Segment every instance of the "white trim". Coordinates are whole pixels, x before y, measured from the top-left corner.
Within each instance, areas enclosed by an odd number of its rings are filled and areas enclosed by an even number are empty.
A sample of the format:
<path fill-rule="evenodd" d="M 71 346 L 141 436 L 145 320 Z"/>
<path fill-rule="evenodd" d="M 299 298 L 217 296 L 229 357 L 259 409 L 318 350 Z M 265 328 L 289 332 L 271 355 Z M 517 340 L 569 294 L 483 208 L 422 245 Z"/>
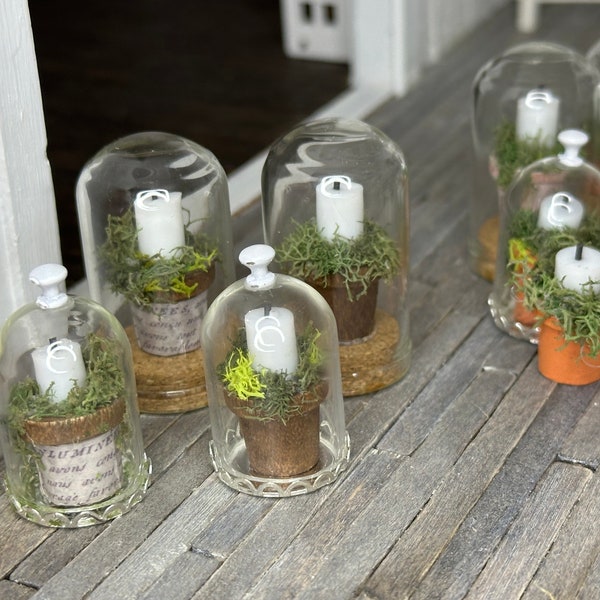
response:
<path fill-rule="evenodd" d="M 61 262 L 57 217 L 50 167 L 46 155 L 46 136 L 37 66 L 27 0 L 13 0 L 0 3 L 0 127 L 0 271 L 2 278 L 0 289 L 0 324 L 19 307 L 35 298 L 38 291 L 29 281 L 29 272 L 37 265 L 50 262 Z"/>

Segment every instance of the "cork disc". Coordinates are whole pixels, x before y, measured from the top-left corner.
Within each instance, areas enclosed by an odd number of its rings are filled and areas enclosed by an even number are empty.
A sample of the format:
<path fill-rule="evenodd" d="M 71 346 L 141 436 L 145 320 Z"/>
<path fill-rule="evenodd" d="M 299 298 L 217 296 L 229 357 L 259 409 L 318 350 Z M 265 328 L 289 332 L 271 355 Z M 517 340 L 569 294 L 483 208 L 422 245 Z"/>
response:
<path fill-rule="evenodd" d="M 496 261 L 499 232 L 499 217 L 495 216 L 486 220 L 482 225 L 478 233 L 478 240 L 480 248 L 480 254 L 477 259 L 477 264 L 476 269 L 480 276 L 489 281 L 493 281 L 495 274 L 495 265 Z"/>
<path fill-rule="evenodd" d="M 207 406 L 207 397 L 204 372 L 203 353 L 202 348 L 182 354 L 171 356 L 158 356 L 142 351 L 137 343 L 133 327 L 129 326 L 126 330 L 132 350 L 138 397 L 139 411 L 146 413 L 177 413 L 190 411 Z"/>
<path fill-rule="evenodd" d="M 396 319 L 384 311 L 377 310 L 375 317 L 375 328 L 372 335 L 358 343 L 339 346 L 339 350 L 342 382 L 342 391 L 344 396 L 353 396 L 365 394 L 384 388 L 399 380 L 404 374 L 404 368 L 394 357 L 395 351 L 400 339 L 400 330 Z"/>

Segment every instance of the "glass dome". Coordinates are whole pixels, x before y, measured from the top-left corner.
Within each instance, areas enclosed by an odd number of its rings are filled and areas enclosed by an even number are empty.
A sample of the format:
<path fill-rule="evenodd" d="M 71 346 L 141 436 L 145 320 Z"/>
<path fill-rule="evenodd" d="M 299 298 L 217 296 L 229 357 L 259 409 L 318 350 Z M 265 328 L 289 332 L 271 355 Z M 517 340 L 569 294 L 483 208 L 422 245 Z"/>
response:
<path fill-rule="evenodd" d="M 346 468 L 349 454 L 349 441 L 345 426 L 335 319 L 327 303 L 314 289 L 295 278 L 270 272 L 268 266 L 275 254 L 270 246 L 258 244 L 241 251 L 240 261 L 252 271 L 247 277 L 231 285 L 211 305 L 203 324 L 202 332 L 212 434 L 211 453 L 215 469 L 222 481 L 239 491 L 253 495 L 281 497 L 310 492 L 333 481 Z"/>
<path fill-rule="evenodd" d="M 500 205 L 500 229 L 497 262 L 493 289 L 489 299 L 490 310 L 497 326 L 512 336 L 537 343 L 540 325 L 543 320 L 547 277 L 554 277 L 555 254 L 561 249 L 579 244 L 600 248 L 600 171 L 581 158 L 580 151 L 589 139 L 587 134 L 578 130 L 565 130 L 557 137 L 564 150 L 556 156 L 536 161 L 521 171 L 509 189 Z"/>
<path fill-rule="evenodd" d="M 469 253 L 471 266 L 475 272 L 490 281 L 494 279 L 495 257 L 498 235 L 498 205 L 517 172 L 534 161 L 557 153 L 556 135 L 559 131 L 569 128 L 581 129 L 591 134 L 592 130 L 594 89 L 600 80 L 600 74 L 583 56 L 566 47 L 553 43 L 533 41 L 510 48 L 481 68 L 473 81 L 472 131 L 474 154 L 474 190 L 470 208 Z"/>
<path fill-rule="evenodd" d="M 82 169 L 77 185 L 77 203 L 85 263 L 91 297 L 116 314 L 126 328 L 132 346 L 141 411 L 155 413 L 178 412 L 206 406 L 206 400 L 200 332 L 201 322 L 209 304 L 234 278 L 231 223 L 227 180 L 221 165 L 210 151 L 184 138 L 163 132 L 142 132 L 119 139 L 100 150 Z"/>
<path fill-rule="evenodd" d="M 6 468 L 7 495 L 19 515 L 38 524 L 56 527 L 80 527 L 104 522 L 124 514 L 142 499 L 149 480 L 150 462 L 145 456 L 136 399 L 136 389 L 130 347 L 124 330 L 115 317 L 95 302 L 61 292 L 68 271 L 61 265 L 48 264 L 37 267 L 30 275 L 31 281 L 41 286 L 42 292 L 36 302 L 25 306 L 9 317 L 0 334 L 1 442 Z"/>
<path fill-rule="evenodd" d="M 398 381 L 409 368 L 411 349 L 407 301 L 409 217 L 408 178 L 404 158 L 398 146 L 378 130 L 358 120 L 321 119 L 301 125 L 274 143 L 269 152 L 262 173 L 263 222 L 265 241 L 276 249 L 279 270 L 304 281 L 319 291 L 331 306 L 337 322 L 343 391 L 345 397 L 369 393 Z"/>

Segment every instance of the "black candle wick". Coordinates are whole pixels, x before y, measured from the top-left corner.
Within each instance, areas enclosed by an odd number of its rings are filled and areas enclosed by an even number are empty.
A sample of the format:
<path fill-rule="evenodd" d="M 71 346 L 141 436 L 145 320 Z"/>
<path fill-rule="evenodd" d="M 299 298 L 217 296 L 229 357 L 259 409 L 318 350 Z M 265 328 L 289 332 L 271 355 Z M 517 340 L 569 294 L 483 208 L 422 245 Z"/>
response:
<path fill-rule="evenodd" d="M 578 243 L 576 247 L 575 260 L 579 261 L 582 260 L 583 245 L 582 243 Z"/>
<path fill-rule="evenodd" d="M 339 191 L 340 189 L 340 181 L 335 180 L 333 184 L 333 188 L 335 191 Z"/>
<path fill-rule="evenodd" d="M 270 304 L 266 304 L 264 307 L 264 316 L 269 316 L 271 309 L 272 308 Z"/>

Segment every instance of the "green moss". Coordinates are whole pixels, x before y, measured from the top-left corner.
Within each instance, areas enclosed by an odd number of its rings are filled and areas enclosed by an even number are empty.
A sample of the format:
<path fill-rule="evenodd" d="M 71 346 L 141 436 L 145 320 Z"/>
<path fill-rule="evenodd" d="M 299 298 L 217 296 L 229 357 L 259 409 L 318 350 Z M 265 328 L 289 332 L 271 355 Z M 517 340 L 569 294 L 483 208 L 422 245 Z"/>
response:
<path fill-rule="evenodd" d="M 554 316 L 563 328 L 566 340 L 589 345 L 593 356 L 600 352 L 600 301 L 590 288 L 583 293 L 565 289 L 554 276 L 555 260 L 556 253 L 563 248 L 582 244 L 588 247 L 600 249 L 600 217 L 593 215 L 586 215 L 579 229 L 563 229 L 545 230 L 537 227 L 537 214 L 531 211 L 521 210 L 515 216 L 511 224 L 508 254 L 509 283 L 524 293 L 524 304 L 528 309 L 541 311 L 542 319 Z"/>
<path fill-rule="evenodd" d="M 274 372 L 264 368 L 258 372 L 252 368 L 243 330 L 241 330 L 224 362 L 217 369 L 227 392 L 238 399 L 247 417 L 265 421 L 278 419 L 285 423 L 293 415 L 302 413 L 304 402 L 315 402 L 314 393 L 322 378 L 323 354 L 318 344 L 320 333 L 314 326 L 309 325 L 297 339 L 299 363 L 295 373 L 290 375 L 284 372 Z M 301 397 L 307 395 L 306 400 Z"/>
<path fill-rule="evenodd" d="M 24 420 L 39 420 L 49 417 L 75 417 L 92 414 L 101 407 L 110 405 L 118 398 L 123 396 L 125 389 L 125 383 L 122 365 L 121 348 L 115 340 L 90 333 L 82 347 L 82 355 L 86 370 L 86 380 L 83 386 L 73 385 L 66 399 L 54 403 L 54 391 L 52 387 L 42 393 L 36 381 L 29 377 L 15 384 L 11 389 L 9 399 L 9 425 L 22 435 Z"/>
<path fill-rule="evenodd" d="M 179 248 L 175 256 L 168 258 L 159 254 L 151 256 L 140 253 L 138 249 L 137 234 L 133 210 L 129 209 L 123 216 L 109 215 L 106 230 L 106 241 L 100 249 L 100 254 L 105 270 L 106 277 L 110 284 L 113 292 L 121 294 L 134 303 L 141 305 L 151 302 L 156 292 L 173 292 L 180 293 L 189 298 L 198 284 L 189 285 L 186 282 L 186 275 L 198 270 L 206 272 L 217 258 L 217 251 L 204 237 L 192 235 L 186 226 L 186 245 Z"/>
<path fill-rule="evenodd" d="M 501 189 L 505 189 L 509 186 L 518 170 L 523 168 L 540 159 L 550 156 L 557 155 L 561 147 L 557 142 L 552 145 L 541 144 L 538 138 L 524 141 L 517 140 L 515 124 L 509 121 L 504 121 L 496 130 L 494 134 L 494 151 L 498 164 L 499 175 L 496 182 Z"/>
<path fill-rule="evenodd" d="M 354 299 L 349 284 L 360 283 L 362 288 L 357 297 L 365 294 L 370 283 L 380 278 L 389 281 L 400 269 L 401 259 L 395 243 L 382 227 L 371 221 L 365 221 L 363 234 L 355 239 L 349 240 L 336 234 L 331 241 L 322 236 L 317 227 L 316 220 L 312 219 L 302 224 L 297 224 L 293 233 L 286 237 L 282 243 L 276 250 L 276 256 L 286 272 L 295 277 L 305 280 L 309 279 L 320 281 L 332 274 L 338 274 L 344 279 L 350 300 Z"/>

